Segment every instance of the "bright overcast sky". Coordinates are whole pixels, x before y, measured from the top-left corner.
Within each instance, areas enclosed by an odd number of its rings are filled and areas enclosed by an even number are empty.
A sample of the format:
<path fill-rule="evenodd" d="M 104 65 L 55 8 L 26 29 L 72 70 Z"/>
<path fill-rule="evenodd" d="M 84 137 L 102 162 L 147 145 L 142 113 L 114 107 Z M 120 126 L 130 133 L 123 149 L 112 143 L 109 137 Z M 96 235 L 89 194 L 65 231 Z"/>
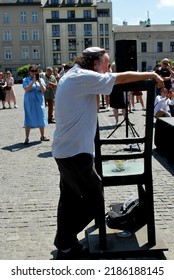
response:
<path fill-rule="evenodd" d="M 171 21 L 174 21 L 174 0 L 112 0 L 113 16 L 113 23 L 115 24 L 122 25 L 123 21 L 127 21 L 129 25 L 139 25 L 139 21 L 141 20 L 143 21 L 147 20 L 148 14 L 151 21 L 151 24 L 170 24 Z"/>

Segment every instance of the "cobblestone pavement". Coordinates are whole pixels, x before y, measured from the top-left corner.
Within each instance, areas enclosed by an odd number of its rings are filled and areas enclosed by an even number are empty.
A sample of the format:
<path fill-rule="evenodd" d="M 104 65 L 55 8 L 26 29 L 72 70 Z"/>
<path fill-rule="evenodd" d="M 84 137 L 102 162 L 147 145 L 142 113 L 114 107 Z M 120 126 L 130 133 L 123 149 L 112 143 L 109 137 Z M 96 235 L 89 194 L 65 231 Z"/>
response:
<path fill-rule="evenodd" d="M 39 129 L 31 129 L 30 142 L 27 146 L 23 145 L 24 139 L 23 116 L 23 91 L 21 85 L 15 85 L 17 99 L 18 109 L 0 109 L 0 116 L 1 120 L 0 129 L 1 134 L 0 139 L 0 260 L 43 260 L 52 259 L 55 252 L 55 248 L 53 242 L 56 229 L 56 220 L 57 204 L 59 193 L 58 185 L 59 181 L 59 177 L 56 164 L 51 154 L 51 146 L 54 129 L 54 124 L 50 124 L 46 129 L 46 136 L 50 137 L 50 141 L 40 143 Z M 173 184 L 174 166 L 168 163 L 167 160 L 158 154 L 153 147 L 153 155 L 152 162 L 153 166 L 154 196 L 156 226 L 162 234 L 164 240 L 169 251 L 165 252 L 166 259 L 174 259 L 174 195 Z M 115 123 L 112 111 L 100 110 L 99 119 L 102 136 L 107 137 L 114 128 Z M 139 103 L 137 103 L 135 112 L 129 115 L 130 120 L 134 123 L 136 130 L 140 133 L 144 127 L 145 111 L 142 111 Z M 116 199 L 115 188 L 110 187 L 106 190 L 105 195 L 106 207 L 109 207 L 110 202 Z M 123 190 L 117 189 L 118 197 L 126 198 L 129 194 L 127 189 Z M 120 132 L 125 129 L 125 123 L 119 128 Z M 122 116 L 120 116 L 120 121 L 122 120 Z M 114 135 L 117 135 L 115 131 Z"/>

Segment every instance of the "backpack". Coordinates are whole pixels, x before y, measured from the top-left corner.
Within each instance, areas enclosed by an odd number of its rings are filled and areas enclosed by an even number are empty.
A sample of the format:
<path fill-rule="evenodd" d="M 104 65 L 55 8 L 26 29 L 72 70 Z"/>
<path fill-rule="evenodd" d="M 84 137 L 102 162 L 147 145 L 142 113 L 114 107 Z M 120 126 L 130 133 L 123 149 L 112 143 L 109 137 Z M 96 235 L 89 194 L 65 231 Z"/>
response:
<path fill-rule="evenodd" d="M 143 208 L 139 203 L 139 199 L 132 196 L 126 200 L 123 204 L 114 203 L 110 205 L 110 210 L 106 215 L 106 222 L 109 228 L 115 229 L 128 230 L 133 230 L 142 225 L 146 224 L 146 221 L 145 212 Z"/>

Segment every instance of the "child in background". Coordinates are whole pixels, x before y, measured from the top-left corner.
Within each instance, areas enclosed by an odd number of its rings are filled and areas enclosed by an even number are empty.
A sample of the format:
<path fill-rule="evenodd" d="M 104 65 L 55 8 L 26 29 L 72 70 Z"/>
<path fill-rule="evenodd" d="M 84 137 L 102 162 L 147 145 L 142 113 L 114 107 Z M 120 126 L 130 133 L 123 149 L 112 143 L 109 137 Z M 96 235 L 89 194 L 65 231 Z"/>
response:
<path fill-rule="evenodd" d="M 168 106 L 170 105 L 174 105 L 174 92 L 171 91 L 170 94 L 166 88 L 162 88 L 159 96 L 158 94 L 155 99 L 154 112 L 154 116 L 155 118 L 162 117 L 171 117 L 170 113 L 168 111 Z"/>

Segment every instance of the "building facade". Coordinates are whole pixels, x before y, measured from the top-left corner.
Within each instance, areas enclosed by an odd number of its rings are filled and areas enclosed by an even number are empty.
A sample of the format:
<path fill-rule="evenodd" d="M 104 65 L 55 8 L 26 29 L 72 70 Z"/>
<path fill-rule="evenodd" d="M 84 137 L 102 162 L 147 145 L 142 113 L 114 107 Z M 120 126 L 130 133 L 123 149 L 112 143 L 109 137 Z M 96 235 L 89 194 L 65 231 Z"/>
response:
<path fill-rule="evenodd" d="M 171 22 L 171 24 L 159 25 L 151 25 L 149 20 L 146 22 L 140 22 L 140 25 L 134 26 L 130 26 L 125 23 L 124 22 L 123 26 L 113 25 L 114 37 L 114 43 L 118 40 L 136 40 L 137 50 L 137 67 L 138 71 L 152 71 L 155 66 L 157 62 L 161 61 L 162 59 L 166 57 L 174 61 L 174 22 Z M 116 53 L 116 46 L 115 48 L 115 55 Z"/>
<path fill-rule="evenodd" d="M 0 0 L 0 43 L 1 47 L 0 58 L 0 70 L 4 72 L 8 69 L 11 70 L 14 77 L 17 82 L 19 78 L 16 74 L 17 69 L 21 66 L 34 63 L 44 65 L 45 63 L 45 55 L 43 33 L 43 24 L 42 13 L 41 0 L 19 0 Z"/>
<path fill-rule="evenodd" d="M 49 65 L 56 67 L 61 68 L 63 63 L 73 61 L 74 57 L 81 53 L 83 49 L 92 46 L 100 46 L 107 49 L 110 54 L 112 59 L 114 58 L 112 26 L 112 3 L 108 0 L 103 1 L 89 0 L 0 0 L 0 43 L 2 47 L 0 54 L 0 70 L 4 72 L 8 69 L 12 71 L 14 77 L 17 81 L 16 73 L 17 69 L 24 65 L 36 63 L 40 65 L 44 69 Z"/>
<path fill-rule="evenodd" d="M 84 49 L 91 46 L 99 46 L 106 49 L 110 55 L 111 63 L 116 59 L 116 40 L 136 40 L 137 50 L 137 62 L 139 71 L 151 71 L 157 62 L 162 60 L 165 56 L 174 61 L 174 23 L 163 25 L 151 25 L 149 20 L 142 22 L 138 25 L 130 26 L 125 22 L 120 26 L 112 24 L 112 1 L 108 0 L 0 0 L 0 43 L 1 47 L 0 58 L 0 70 L 4 72 L 8 69 L 12 71 L 13 75 L 17 81 L 16 73 L 17 69 L 23 65 L 37 63 L 44 69 L 48 66 L 57 67 L 61 69 L 63 63 L 67 63 L 74 60 L 77 55 L 81 54 Z"/>
<path fill-rule="evenodd" d="M 43 8 L 44 35 L 45 41 L 46 65 L 52 65 L 60 68 L 62 64 L 73 61 L 76 56 L 82 53 L 85 48 L 93 46 L 99 46 L 106 49 L 110 54 L 113 60 L 114 57 L 112 27 L 112 5 L 111 1 L 81 0 L 47 0 Z"/>

